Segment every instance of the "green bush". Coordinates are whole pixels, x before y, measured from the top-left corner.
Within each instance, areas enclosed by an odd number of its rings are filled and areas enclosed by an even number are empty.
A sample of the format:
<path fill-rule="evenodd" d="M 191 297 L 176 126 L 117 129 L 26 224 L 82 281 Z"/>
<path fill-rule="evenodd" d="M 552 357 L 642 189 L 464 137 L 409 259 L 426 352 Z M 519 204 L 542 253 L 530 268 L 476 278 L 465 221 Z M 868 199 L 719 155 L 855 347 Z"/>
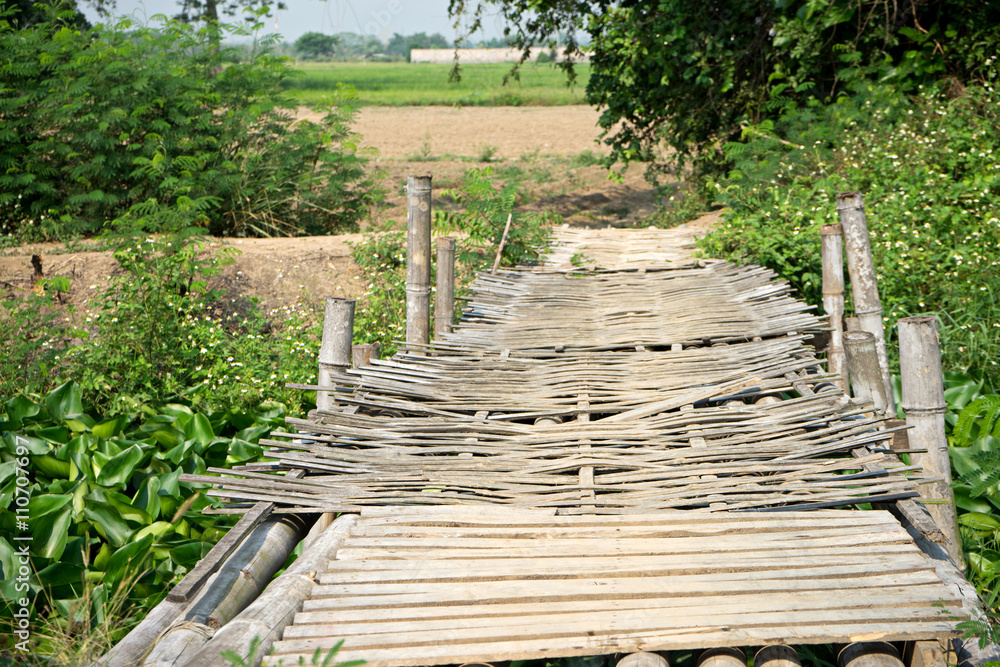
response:
<path fill-rule="evenodd" d="M 758 125 L 744 132 L 744 142 L 726 147 L 737 168 L 715 185 L 722 202 L 732 208 L 725 221 L 700 244 L 704 254 L 760 263 L 777 270 L 811 303 L 821 302 L 819 227 L 838 221 L 835 194 L 855 190 L 863 191 L 887 333 L 892 337 L 897 318 L 936 312 L 941 320 L 945 367 L 966 370 L 996 387 L 1000 381 L 1000 321 L 997 317 L 997 301 L 1000 296 L 1000 260 L 992 250 L 1000 246 L 1000 113 L 1000 94 L 993 85 L 998 72 L 993 58 L 986 85 L 966 88 L 957 97 L 927 90 L 913 100 L 892 91 L 874 90 L 860 101 L 844 100 L 828 107 L 808 107 L 786 114 L 781 122 Z"/>
<path fill-rule="evenodd" d="M 294 104 L 282 95 L 282 82 L 292 74 L 288 60 L 271 53 L 272 37 L 257 42 L 244 58 L 218 45 L 223 33 L 216 27 L 197 28 L 158 16 L 159 27 L 138 26 L 125 19 L 116 25 L 82 29 L 69 24 L 73 15 L 50 8 L 50 20 L 17 30 L 0 14 L 0 211 L 0 233 L 26 240 L 53 239 L 93 233 L 131 209 L 145 215 L 158 207 L 180 205 L 174 216 L 157 219 L 177 229 L 196 222 L 215 235 L 264 235 L 324 232 L 354 228 L 375 194 L 348 126 L 353 117 L 352 91 L 341 88 L 339 97 L 315 109 L 325 115 L 318 122 L 294 122 Z M 252 28 L 228 28 L 236 36 L 249 36 Z"/>

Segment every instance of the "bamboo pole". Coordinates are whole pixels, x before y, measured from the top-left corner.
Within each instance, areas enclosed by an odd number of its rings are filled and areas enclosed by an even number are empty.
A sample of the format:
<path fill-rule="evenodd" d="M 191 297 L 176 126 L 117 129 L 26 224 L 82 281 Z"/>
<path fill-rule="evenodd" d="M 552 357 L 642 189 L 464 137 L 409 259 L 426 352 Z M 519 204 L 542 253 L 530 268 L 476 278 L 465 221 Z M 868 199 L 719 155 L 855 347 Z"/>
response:
<path fill-rule="evenodd" d="M 823 302 L 824 310 L 828 317 L 831 330 L 831 340 L 827 355 L 829 372 L 840 375 L 841 379 L 834 381 L 843 392 L 848 392 L 846 358 L 843 346 L 844 285 L 842 225 L 835 225 L 824 225 L 821 230 L 822 278 Z"/>
<path fill-rule="evenodd" d="M 901 318 L 898 323 L 902 390 L 902 403 L 907 425 L 911 427 L 908 437 L 911 448 L 927 452 L 910 454 L 913 465 L 920 465 L 928 476 L 941 481 L 919 486 L 921 498 L 926 501 L 930 514 L 949 541 L 946 550 L 959 567 L 964 565 L 951 484 L 951 471 L 944 417 L 947 408 L 944 392 L 937 318 L 933 316 Z"/>
<path fill-rule="evenodd" d="M 319 353 L 319 361 L 318 386 L 334 388 L 334 377 L 342 374 L 352 363 L 352 348 L 353 324 L 355 305 L 355 300 L 329 297 L 326 301 L 321 345 Z M 332 410 L 334 403 L 333 391 L 317 391 L 317 409 L 325 411 Z"/>
<path fill-rule="evenodd" d="M 855 314 L 859 318 L 862 329 L 874 334 L 877 353 L 885 389 L 887 413 L 893 415 L 895 411 L 882 316 L 882 308 L 879 296 L 862 196 L 859 191 L 837 194 L 837 205 L 844 236 L 848 268 L 850 275 Z"/>
<path fill-rule="evenodd" d="M 358 344 L 352 346 L 352 368 L 362 368 L 371 365 L 372 360 L 379 360 L 379 351 L 380 345 L 377 343 Z"/>
<path fill-rule="evenodd" d="M 406 330 L 406 343 L 428 345 L 430 338 L 430 274 L 431 208 L 431 176 L 409 176 L 407 187 L 408 201 L 407 230 Z"/>
<path fill-rule="evenodd" d="M 801 662 L 798 657 L 796 652 L 792 647 L 785 645 L 770 645 L 764 647 L 757 652 L 754 661 L 754 667 L 801 667 Z"/>
<path fill-rule="evenodd" d="M 288 557 L 305 532 L 303 520 L 293 517 L 268 519 L 252 532 L 215 575 L 214 581 L 188 607 L 183 614 L 160 638 L 142 664 L 146 667 L 179 667 L 188 663 L 218 630 L 256 598 L 277 570 L 287 561 Z"/>
<path fill-rule="evenodd" d="M 628 655 L 618 661 L 616 667 L 669 667 L 669 663 L 667 659 L 660 654 L 649 652 L 636 652 Z"/>
<path fill-rule="evenodd" d="M 855 317 L 844 317 L 845 330 L 846 332 L 855 331 L 863 331 L 859 318 Z"/>
<path fill-rule="evenodd" d="M 434 338 L 440 338 L 443 334 L 451 332 L 453 327 L 454 299 L 454 263 L 456 240 L 451 237 L 437 238 L 436 285 Z"/>
<path fill-rule="evenodd" d="M 222 652 L 230 650 L 241 656 L 248 655 L 250 643 L 257 637 L 260 642 L 257 654 L 251 664 L 259 665 L 274 643 L 299 610 L 315 583 L 317 573 L 326 571 L 329 561 L 334 558 L 357 521 L 357 515 L 342 515 L 330 525 L 309 549 L 305 551 L 285 572 L 270 584 L 261 596 L 223 628 L 187 663 L 185 667 L 216 667 Z"/>
<path fill-rule="evenodd" d="M 747 663 L 746 656 L 741 649 L 733 647 L 721 647 L 705 650 L 699 657 L 697 663 L 698 667 L 746 667 Z"/>
<path fill-rule="evenodd" d="M 844 342 L 851 384 L 855 398 L 865 401 L 873 401 L 877 410 L 884 413 L 888 405 L 880 366 L 878 362 L 875 337 L 871 332 L 863 331 L 850 331 L 844 334 Z"/>
<path fill-rule="evenodd" d="M 890 644 L 886 642 L 863 642 L 850 644 L 841 651 L 838 657 L 838 667 L 904 667 L 897 650 Z"/>

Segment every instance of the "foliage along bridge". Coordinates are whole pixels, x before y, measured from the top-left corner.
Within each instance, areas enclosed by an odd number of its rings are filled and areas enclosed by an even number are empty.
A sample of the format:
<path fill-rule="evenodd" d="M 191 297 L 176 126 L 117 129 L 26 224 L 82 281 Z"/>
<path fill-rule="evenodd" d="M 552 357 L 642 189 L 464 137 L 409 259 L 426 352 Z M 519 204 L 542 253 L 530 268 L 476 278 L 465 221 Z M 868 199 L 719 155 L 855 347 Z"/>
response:
<path fill-rule="evenodd" d="M 296 664 L 343 642 L 336 660 L 364 660 L 372 667 L 399 667 L 725 647 L 784 647 L 820 643 L 861 644 L 841 658 L 901 665 L 886 642 L 908 642 L 905 658 L 913 665 L 944 664 L 937 643 L 959 637 L 955 624 L 975 613 L 975 592 L 936 543 L 942 537 L 914 497 L 922 472 L 903 463 L 890 448 L 895 430 L 873 406 L 846 396 L 816 358 L 810 340 L 824 325 L 768 270 L 690 258 L 690 233 L 683 230 L 563 230 L 542 265 L 480 276 L 460 326 L 427 345 L 408 345 L 393 357 L 334 372 L 324 406 L 266 443 L 273 461 L 184 477 L 213 485 L 208 493 L 226 500 L 222 511 L 244 515 L 238 525 L 101 664 L 226 665 L 219 653 L 230 648 L 243 655 L 254 636 L 274 649 L 266 664 Z M 278 569 L 318 514 L 299 558 L 262 593 L 252 574 Z M 782 648 L 757 656 L 757 667 L 797 664 L 794 649 Z M 702 665 L 747 664 L 732 648 L 703 654 Z"/>

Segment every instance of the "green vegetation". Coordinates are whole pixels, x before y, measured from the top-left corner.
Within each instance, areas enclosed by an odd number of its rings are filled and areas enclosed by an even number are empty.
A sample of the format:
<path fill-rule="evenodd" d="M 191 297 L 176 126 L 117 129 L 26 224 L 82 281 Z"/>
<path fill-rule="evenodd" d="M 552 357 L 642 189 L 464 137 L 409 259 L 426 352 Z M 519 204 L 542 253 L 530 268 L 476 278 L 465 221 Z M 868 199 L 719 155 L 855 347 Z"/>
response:
<path fill-rule="evenodd" d="M 462 68 L 462 81 L 449 84 L 450 65 L 425 63 L 382 63 L 328 62 L 324 63 L 300 63 L 297 69 L 303 75 L 286 79 L 283 85 L 288 96 L 302 104 L 314 104 L 342 84 L 357 89 L 359 105 L 406 106 L 410 105 L 477 106 L 545 106 L 582 104 L 584 93 L 581 85 L 569 87 L 560 71 L 551 65 L 525 65 L 521 71 L 520 80 L 503 85 L 504 76 L 509 73 L 510 65 L 505 63 L 468 65 Z M 586 82 L 588 67 L 582 64 L 578 69 L 580 82 Z"/>
<path fill-rule="evenodd" d="M 722 145 L 739 137 L 742 127 L 772 120 L 791 108 L 828 103 L 862 93 L 870 83 L 881 82 L 905 94 L 944 78 L 966 85 L 980 79 L 989 59 L 1000 50 L 1000 7 L 995 3 L 937 0 L 904 5 L 886 0 L 727 0 L 710 3 L 669 0 L 647 3 L 596 0 L 592 2 L 566 2 L 562 0 L 450 0 L 450 15 L 463 19 L 470 35 L 480 28 L 485 18 L 500 15 L 517 47 L 553 43 L 552 35 L 562 32 L 572 37 L 576 30 L 590 36 L 591 72 L 587 87 L 587 102 L 604 109 L 600 123 L 611 139 L 613 162 L 648 161 L 654 172 L 694 159 L 702 169 L 717 170 L 726 168 Z M 661 151 L 664 144 L 674 149 L 672 153 Z"/>
<path fill-rule="evenodd" d="M 537 260 L 547 244 L 550 227 L 558 222 L 558 217 L 548 213 L 521 213 L 513 210 L 522 193 L 518 185 L 511 182 L 499 188 L 493 181 L 493 167 L 469 169 L 461 188 L 439 192 L 439 198 L 455 200 L 461 212 L 434 209 L 433 232 L 435 236 L 453 234 L 458 238 L 456 253 L 456 295 L 467 293 L 477 271 L 491 270 L 509 215 L 511 222 L 501 258 L 501 266 L 512 266 Z M 396 352 L 395 341 L 403 340 L 405 333 L 405 300 L 406 260 L 405 237 L 403 233 L 390 231 L 371 234 L 353 248 L 353 256 L 369 286 L 364 299 L 359 305 L 355 317 L 354 340 L 360 343 L 380 342 L 383 356 Z"/>
<path fill-rule="evenodd" d="M 233 62 L 232 53 L 212 47 L 221 35 L 218 27 L 200 29 L 163 19 L 157 29 L 124 21 L 112 27 L 77 29 L 65 24 L 74 14 L 51 12 L 49 20 L 18 31 L 0 15 L 0 115 L 0 234 L 13 241 L 67 239 L 99 232 L 111 221 L 122 217 L 150 232 L 173 231 L 197 224 L 213 234 L 260 235 L 311 233 L 353 229 L 376 194 L 348 129 L 353 116 L 348 89 L 320 109 L 326 115 L 317 122 L 292 122 L 295 105 L 281 94 L 282 82 L 292 74 L 285 60 L 269 53 L 270 39 L 259 42 L 246 59 Z M 248 35 L 247 28 L 232 28 L 233 34 Z"/>

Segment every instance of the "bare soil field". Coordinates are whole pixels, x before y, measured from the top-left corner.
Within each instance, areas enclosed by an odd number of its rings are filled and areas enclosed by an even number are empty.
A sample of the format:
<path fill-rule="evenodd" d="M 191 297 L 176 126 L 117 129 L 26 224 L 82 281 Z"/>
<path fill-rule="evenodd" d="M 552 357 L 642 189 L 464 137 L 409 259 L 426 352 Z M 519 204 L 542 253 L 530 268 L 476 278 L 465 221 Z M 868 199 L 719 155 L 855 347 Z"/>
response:
<path fill-rule="evenodd" d="M 607 152 L 599 143 L 598 112 L 586 106 L 530 108 L 504 107 L 369 107 L 362 110 L 355 128 L 362 136 L 362 145 L 377 152 L 371 166 L 379 172 L 388 195 L 384 206 L 373 213 L 369 228 L 405 225 L 405 200 L 401 189 L 409 175 L 432 174 L 435 189 L 458 187 L 469 168 L 492 166 L 500 181 L 514 181 L 522 191 L 523 209 L 552 209 L 574 226 L 635 226 L 656 209 L 655 192 L 643 179 L 640 166 L 629 169 L 620 182 L 614 182 L 594 160 Z M 360 234 L 325 237 L 262 239 L 212 239 L 209 247 L 235 246 L 241 254 L 215 281 L 231 294 L 256 295 L 268 309 L 301 299 L 317 304 L 329 296 L 359 297 L 365 291 L 348 244 L 362 239 Z M 39 254 L 46 277 L 67 276 L 71 281 L 70 301 L 80 313 L 110 275 L 119 269 L 109 252 L 87 251 L 87 244 L 76 244 L 70 248 L 57 242 L 10 249 L 0 259 L 0 285 L 8 295 L 23 294 L 33 286 L 32 254 Z M 449 202 L 439 199 L 435 205 L 447 207 Z"/>

